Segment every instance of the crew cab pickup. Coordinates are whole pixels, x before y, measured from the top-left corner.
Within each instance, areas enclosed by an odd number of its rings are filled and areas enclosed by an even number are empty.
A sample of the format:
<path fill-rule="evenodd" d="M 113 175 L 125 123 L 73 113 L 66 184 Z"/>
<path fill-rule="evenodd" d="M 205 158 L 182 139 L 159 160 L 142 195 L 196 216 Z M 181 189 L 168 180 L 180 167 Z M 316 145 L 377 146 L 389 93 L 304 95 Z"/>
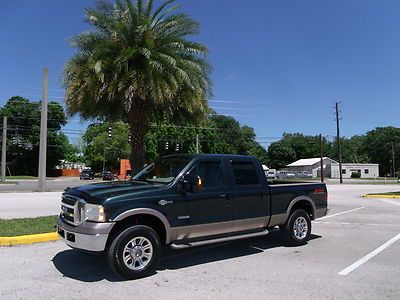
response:
<path fill-rule="evenodd" d="M 66 189 L 62 196 L 61 211 L 57 221 L 59 235 L 70 247 L 90 252 L 104 253 L 113 271 L 126 278 L 136 278 L 143 277 L 155 268 L 163 246 L 168 245 L 175 249 L 267 234 L 273 228 L 279 226 L 285 240 L 289 245 L 302 245 L 307 243 L 311 232 L 311 221 L 326 215 L 328 210 L 326 185 L 322 183 L 268 183 L 259 161 L 255 157 L 230 155 L 201 155 L 174 155 L 164 157 L 147 166 L 129 181 L 92 184 Z"/>

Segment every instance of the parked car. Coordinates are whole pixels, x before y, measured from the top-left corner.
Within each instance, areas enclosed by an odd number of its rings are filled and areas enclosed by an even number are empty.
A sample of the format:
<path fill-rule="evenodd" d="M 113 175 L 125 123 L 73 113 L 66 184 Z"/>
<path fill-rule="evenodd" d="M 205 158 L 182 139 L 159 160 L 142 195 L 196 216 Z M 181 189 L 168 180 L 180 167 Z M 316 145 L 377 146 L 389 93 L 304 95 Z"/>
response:
<path fill-rule="evenodd" d="M 311 178 L 313 177 L 312 173 L 311 173 L 308 171 L 299 171 L 298 173 L 297 171 L 296 177 L 301 178 Z"/>
<path fill-rule="evenodd" d="M 276 171 L 275 171 L 270 170 L 266 172 L 266 175 L 267 179 L 275 179 L 276 177 Z"/>
<path fill-rule="evenodd" d="M 116 175 L 109 171 L 106 171 L 102 172 L 102 179 L 105 180 L 113 180 L 119 178 Z"/>
<path fill-rule="evenodd" d="M 90 170 L 82 170 L 80 174 L 80 180 L 84 180 L 87 179 L 91 180 L 94 179 L 94 172 L 93 172 Z"/>
<path fill-rule="evenodd" d="M 276 178 L 279 179 L 291 179 L 296 177 L 295 173 L 288 171 L 277 171 L 276 174 Z"/>
<path fill-rule="evenodd" d="M 311 221 L 326 215 L 328 210 L 327 188 L 324 183 L 278 184 L 268 183 L 258 159 L 248 156 L 224 155 L 173 155 L 164 157 L 143 169 L 129 182 L 105 183 L 95 184 L 66 189 L 62 196 L 61 205 L 61 212 L 57 220 L 58 233 L 65 243 L 75 249 L 105 254 L 108 262 L 114 272 L 126 278 L 139 278 L 151 273 L 155 268 L 163 246 L 167 245 L 176 249 L 264 235 L 278 225 L 287 244 L 297 246 L 306 244 L 311 234 Z"/>

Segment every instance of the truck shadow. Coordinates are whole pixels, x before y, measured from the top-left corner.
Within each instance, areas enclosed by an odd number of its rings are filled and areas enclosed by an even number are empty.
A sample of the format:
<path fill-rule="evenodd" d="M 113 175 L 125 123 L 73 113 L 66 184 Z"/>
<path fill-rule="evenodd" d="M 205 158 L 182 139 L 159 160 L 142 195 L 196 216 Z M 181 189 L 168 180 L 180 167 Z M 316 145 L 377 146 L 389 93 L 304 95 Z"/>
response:
<path fill-rule="evenodd" d="M 278 230 L 270 233 L 267 237 L 257 237 L 203 246 L 178 250 L 173 250 L 165 247 L 157 268 L 150 276 L 155 274 L 159 271 L 168 269 L 172 270 L 218 261 L 256 254 L 277 247 L 285 247 Z M 95 282 L 105 280 L 113 282 L 124 281 L 124 279 L 114 274 L 108 266 L 105 256 L 94 256 L 70 249 L 60 252 L 53 257 L 52 261 L 56 269 L 65 277 L 85 282 Z M 322 236 L 311 234 L 310 241 L 320 238 Z"/>

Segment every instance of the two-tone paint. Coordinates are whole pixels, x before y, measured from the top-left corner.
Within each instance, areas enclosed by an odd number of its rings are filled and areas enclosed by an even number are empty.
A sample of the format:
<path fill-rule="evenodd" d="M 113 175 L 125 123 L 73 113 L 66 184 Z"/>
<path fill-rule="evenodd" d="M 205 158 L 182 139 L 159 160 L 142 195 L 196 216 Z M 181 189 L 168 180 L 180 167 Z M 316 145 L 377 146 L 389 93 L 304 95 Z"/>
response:
<path fill-rule="evenodd" d="M 148 215 L 156 218 L 162 222 L 166 233 L 165 244 L 184 243 L 195 240 L 199 241 L 243 233 L 261 232 L 269 228 L 285 223 L 293 207 L 301 205 L 308 211 L 312 219 L 324 216 L 327 212 L 327 192 L 325 184 L 315 183 L 280 184 L 274 185 L 268 183 L 260 163 L 256 158 L 247 156 L 223 155 L 186 155 L 188 163 L 170 184 L 152 184 L 134 181 L 130 182 L 110 182 L 82 186 L 66 190 L 67 194 L 83 199 L 88 203 L 99 204 L 104 207 L 110 231 L 115 224 L 135 215 Z M 182 178 L 199 163 L 205 161 L 212 161 L 221 162 L 224 179 L 224 185 L 219 188 L 197 193 L 192 193 L 184 190 L 182 184 Z M 242 186 L 236 184 L 231 165 L 232 162 L 251 162 L 257 171 L 258 184 Z M 69 232 L 75 232 L 82 234 L 78 227 L 67 225 L 60 217 L 57 224 Z M 102 251 L 106 246 L 103 229 L 101 245 L 90 251 Z M 70 246 L 79 248 L 79 245 L 69 242 Z M 91 228 L 90 234 L 94 233 Z"/>

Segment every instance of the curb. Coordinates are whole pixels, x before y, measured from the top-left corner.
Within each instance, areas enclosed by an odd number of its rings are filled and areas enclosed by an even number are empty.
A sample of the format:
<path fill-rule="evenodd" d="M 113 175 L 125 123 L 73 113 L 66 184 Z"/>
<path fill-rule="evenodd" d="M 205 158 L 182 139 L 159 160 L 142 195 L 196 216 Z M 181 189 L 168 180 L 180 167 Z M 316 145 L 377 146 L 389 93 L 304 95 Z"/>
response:
<path fill-rule="evenodd" d="M 59 238 L 58 233 L 54 232 L 50 233 L 37 234 L 29 235 L 18 236 L 6 237 L 0 237 L 0 246 L 9 246 L 27 244 L 40 243 L 59 240 Z"/>
<path fill-rule="evenodd" d="M 395 199 L 400 199 L 400 195 L 392 195 L 376 194 L 368 194 L 361 196 L 364 198 L 378 198 Z"/>

